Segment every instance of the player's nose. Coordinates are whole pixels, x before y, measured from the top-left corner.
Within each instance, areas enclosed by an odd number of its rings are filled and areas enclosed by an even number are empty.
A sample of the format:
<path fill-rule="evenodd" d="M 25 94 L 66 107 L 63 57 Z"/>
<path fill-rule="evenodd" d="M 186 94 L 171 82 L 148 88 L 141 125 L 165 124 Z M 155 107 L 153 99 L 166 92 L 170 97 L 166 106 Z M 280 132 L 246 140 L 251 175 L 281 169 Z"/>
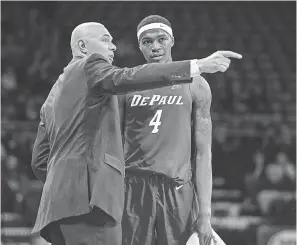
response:
<path fill-rule="evenodd" d="M 154 42 L 152 45 L 152 51 L 155 52 L 160 50 L 160 46 L 158 42 Z"/>

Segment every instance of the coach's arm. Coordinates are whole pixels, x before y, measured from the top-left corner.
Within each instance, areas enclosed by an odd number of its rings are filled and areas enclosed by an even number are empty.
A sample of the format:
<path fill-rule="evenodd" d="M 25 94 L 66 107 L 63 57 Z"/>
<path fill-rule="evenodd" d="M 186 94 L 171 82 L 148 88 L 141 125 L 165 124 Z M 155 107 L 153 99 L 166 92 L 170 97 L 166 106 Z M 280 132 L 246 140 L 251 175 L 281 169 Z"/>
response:
<path fill-rule="evenodd" d="M 34 145 L 32 155 L 31 167 L 36 177 L 40 179 L 44 184 L 46 180 L 47 170 L 47 166 L 50 150 L 50 149 L 47 132 L 46 131 L 42 110 L 41 108 L 40 117 L 41 119 L 39 125 L 36 139 Z"/>
<path fill-rule="evenodd" d="M 193 100 L 193 104 L 195 141 L 195 150 L 196 154 L 194 159 L 195 163 L 195 184 L 198 196 L 199 212 L 198 220 L 196 222 L 196 230 L 199 234 L 200 244 L 208 244 L 206 242 L 211 234 L 211 227 L 210 223 L 211 213 L 212 180 L 212 166 L 211 159 L 212 155 L 211 151 L 212 143 L 212 122 L 210 112 L 212 97 L 210 88 L 206 80 L 202 77 L 195 77 L 191 86 L 191 91 Z"/>
<path fill-rule="evenodd" d="M 150 89 L 168 86 L 175 84 L 192 83 L 192 77 L 199 74 L 198 64 L 189 60 L 185 61 L 172 62 L 166 64 L 154 63 L 142 65 L 131 68 L 119 68 L 110 64 L 99 54 L 93 54 L 87 58 L 84 69 L 88 80 L 88 86 L 93 89 L 98 91 L 98 93 L 102 93 L 117 94 Z M 194 70 L 197 66 L 197 71 Z"/>

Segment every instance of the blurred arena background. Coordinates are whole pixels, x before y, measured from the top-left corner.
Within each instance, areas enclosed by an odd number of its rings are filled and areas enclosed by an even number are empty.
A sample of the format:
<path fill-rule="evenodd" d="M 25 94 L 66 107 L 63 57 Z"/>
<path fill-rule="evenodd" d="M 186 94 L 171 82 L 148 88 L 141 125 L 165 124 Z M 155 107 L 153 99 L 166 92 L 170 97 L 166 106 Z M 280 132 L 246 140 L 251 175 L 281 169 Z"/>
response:
<path fill-rule="evenodd" d="M 35 138 L 39 116 L 39 110 L 53 84 L 63 68 L 72 59 L 69 44 L 71 32 L 76 25 L 88 21 L 97 21 L 103 23 L 113 35 L 117 48 L 115 64 L 121 67 L 138 65 L 146 62 L 137 47 L 136 28 L 140 20 L 150 14 L 160 14 L 171 21 L 176 41 L 172 54 L 175 60 L 205 57 L 218 50 L 231 50 L 243 54 L 243 59 L 232 63 L 230 69 L 224 74 L 207 75 L 213 94 L 212 114 L 213 120 L 213 169 L 214 179 L 213 202 L 213 227 L 228 245 L 296 245 L 296 170 L 296 2 L 1 2 L 1 21 L 2 35 L 1 50 L 1 195 L 1 226 L 2 244 L 45 244 L 40 240 L 30 236 L 30 230 L 35 220 L 42 188 L 41 182 L 34 177 L 30 165 L 32 148 Z"/>

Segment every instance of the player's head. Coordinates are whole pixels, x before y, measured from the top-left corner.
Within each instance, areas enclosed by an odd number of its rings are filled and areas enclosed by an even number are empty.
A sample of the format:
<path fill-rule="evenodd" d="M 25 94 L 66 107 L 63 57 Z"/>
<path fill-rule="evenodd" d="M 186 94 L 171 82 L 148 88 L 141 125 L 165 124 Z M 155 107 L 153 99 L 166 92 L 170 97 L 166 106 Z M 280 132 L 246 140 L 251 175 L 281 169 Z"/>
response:
<path fill-rule="evenodd" d="M 114 53 L 116 46 L 112 42 L 112 37 L 108 30 L 102 24 L 94 22 L 88 22 L 78 25 L 73 31 L 71 37 L 71 43 L 70 41 L 73 56 L 82 56 L 97 53 L 101 55 L 107 59 L 112 64 Z"/>
<path fill-rule="evenodd" d="M 138 25 L 137 30 L 137 36 L 139 44 L 139 47 L 145 58 L 148 62 L 158 62 L 162 63 L 172 61 L 171 53 L 171 49 L 174 44 L 174 39 L 170 22 L 165 18 L 161 16 L 157 15 L 150 15 L 142 20 Z"/>

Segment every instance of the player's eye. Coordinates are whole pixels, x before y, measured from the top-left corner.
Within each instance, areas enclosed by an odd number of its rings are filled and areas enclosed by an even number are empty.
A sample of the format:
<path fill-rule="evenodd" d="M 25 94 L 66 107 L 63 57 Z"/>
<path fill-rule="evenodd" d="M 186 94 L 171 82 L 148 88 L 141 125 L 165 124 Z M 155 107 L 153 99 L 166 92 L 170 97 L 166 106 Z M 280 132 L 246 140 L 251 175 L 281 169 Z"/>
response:
<path fill-rule="evenodd" d="M 105 39 L 107 38 L 103 39 L 103 42 L 107 42 L 108 44 L 109 40 L 110 39 Z"/>
<path fill-rule="evenodd" d="M 151 43 L 151 41 L 149 40 L 144 40 L 142 43 L 145 45 Z"/>
<path fill-rule="evenodd" d="M 164 38 L 160 38 L 159 41 L 161 43 L 166 39 Z"/>

